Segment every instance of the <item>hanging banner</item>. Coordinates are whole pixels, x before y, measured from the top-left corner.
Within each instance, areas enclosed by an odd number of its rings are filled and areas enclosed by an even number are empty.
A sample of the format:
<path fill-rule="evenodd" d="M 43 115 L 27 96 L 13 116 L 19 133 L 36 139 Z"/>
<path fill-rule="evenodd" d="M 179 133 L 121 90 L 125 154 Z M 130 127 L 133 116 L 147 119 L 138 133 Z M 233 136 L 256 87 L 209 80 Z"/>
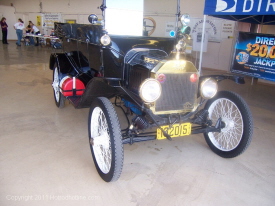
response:
<path fill-rule="evenodd" d="M 205 0 L 204 14 L 209 15 L 274 15 L 274 1 L 270 0 L 215 0 Z"/>
<path fill-rule="evenodd" d="M 233 56 L 231 71 L 237 73 L 248 75 L 254 77 L 268 80 L 275 81 L 275 36 L 268 34 L 251 33 L 245 32 L 240 32 L 235 46 L 235 52 Z"/>
<path fill-rule="evenodd" d="M 41 16 L 37 16 L 37 20 L 36 24 L 37 26 L 41 26 L 42 25 L 41 20 Z"/>
<path fill-rule="evenodd" d="M 45 13 L 44 16 L 43 27 L 54 28 L 54 22 L 61 22 L 61 14 L 59 13 Z"/>

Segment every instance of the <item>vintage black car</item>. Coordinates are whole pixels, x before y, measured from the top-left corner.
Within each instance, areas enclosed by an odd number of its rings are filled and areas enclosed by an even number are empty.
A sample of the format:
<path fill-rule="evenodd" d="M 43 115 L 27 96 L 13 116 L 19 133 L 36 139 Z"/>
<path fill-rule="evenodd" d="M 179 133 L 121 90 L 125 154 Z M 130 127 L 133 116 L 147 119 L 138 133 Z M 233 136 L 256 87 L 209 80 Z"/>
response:
<path fill-rule="evenodd" d="M 50 68 L 53 72 L 53 80 L 52 84 L 56 106 L 60 108 L 64 107 L 64 102 L 68 99 L 75 108 L 90 108 L 88 121 L 89 135 L 89 142 L 96 169 L 104 181 L 108 182 L 117 180 L 122 172 L 123 162 L 123 144 L 130 144 L 141 141 L 159 139 L 166 139 L 171 140 L 175 137 L 194 134 L 203 133 L 206 141 L 212 151 L 224 158 L 232 158 L 243 153 L 251 142 L 253 130 L 253 120 L 248 106 L 240 96 L 230 91 L 218 91 L 217 83 L 225 79 L 233 80 L 237 83 L 244 83 L 244 78 L 232 75 L 222 75 L 200 76 L 200 73 L 193 63 L 185 58 L 185 43 L 188 38 L 189 29 L 179 28 L 174 38 L 169 38 L 125 36 L 109 35 L 102 25 L 97 20 L 95 15 L 90 15 L 90 25 L 58 23 L 55 26 L 55 33 L 62 42 L 62 48 L 57 50 L 50 56 Z M 128 124 L 127 128 L 121 128 L 115 107 L 122 109 Z"/>

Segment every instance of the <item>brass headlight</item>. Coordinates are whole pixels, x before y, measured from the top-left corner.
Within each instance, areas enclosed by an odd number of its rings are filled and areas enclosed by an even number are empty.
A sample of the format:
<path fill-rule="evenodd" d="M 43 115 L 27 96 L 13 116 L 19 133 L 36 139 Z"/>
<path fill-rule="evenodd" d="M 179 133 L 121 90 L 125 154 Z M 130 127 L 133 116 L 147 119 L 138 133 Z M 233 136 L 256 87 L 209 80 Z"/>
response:
<path fill-rule="evenodd" d="M 159 81 L 155 79 L 151 78 L 148 78 L 142 83 L 139 90 L 139 94 L 143 101 L 148 102 L 146 103 L 151 103 L 155 101 L 160 97 L 161 93 L 161 85 Z"/>
<path fill-rule="evenodd" d="M 105 34 L 101 37 L 100 41 L 102 45 L 106 46 L 110 44 L 111 43 L 111 39 L 110 36 L 109 36 L 106 34 Z"/>
<path fill-rule="evenodd" d="M 208 78 L 206 79 L 201 83 L 200 90 L 201 96 L 206 99 L 209 99 L 215 96 L 217 92 L 218 88 L 217 82 L 213 79 L 212 78 Z"/>

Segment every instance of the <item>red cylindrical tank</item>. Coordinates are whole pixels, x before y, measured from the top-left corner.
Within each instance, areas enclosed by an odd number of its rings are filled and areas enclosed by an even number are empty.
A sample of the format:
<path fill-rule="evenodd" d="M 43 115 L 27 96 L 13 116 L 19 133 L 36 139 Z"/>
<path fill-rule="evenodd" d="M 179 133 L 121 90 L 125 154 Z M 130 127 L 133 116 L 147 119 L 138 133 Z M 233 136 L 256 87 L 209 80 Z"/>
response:
<path fill-rule="evenodd" d="M 82 95 L 84 92 L 85 87 L 84 83 L 80 80 L 74 77 L 65 76 L 60 82 L 61 91 L 64 96 L 72 96 L 74 95 L 73 91 L 75 88 L 75 95 Z"/>

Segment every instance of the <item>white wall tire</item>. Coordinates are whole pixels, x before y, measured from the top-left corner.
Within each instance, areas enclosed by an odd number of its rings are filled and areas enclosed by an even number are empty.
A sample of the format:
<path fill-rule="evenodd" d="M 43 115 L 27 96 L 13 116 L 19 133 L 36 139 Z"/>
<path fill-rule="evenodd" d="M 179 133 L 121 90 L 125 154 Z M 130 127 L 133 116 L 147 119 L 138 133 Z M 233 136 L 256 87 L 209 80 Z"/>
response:
<path fill-rule="evenodd" d="M 57 64 L 55 64 L 53 70 L 53 80 L 52 84 L 54 96 L 55 103 L 58 108 L 63 108 L 65 105 L 65 98 L 61 92 L 60 91 L 60 79 L 61 79 L 59 70 L 57 66 Z"/>

